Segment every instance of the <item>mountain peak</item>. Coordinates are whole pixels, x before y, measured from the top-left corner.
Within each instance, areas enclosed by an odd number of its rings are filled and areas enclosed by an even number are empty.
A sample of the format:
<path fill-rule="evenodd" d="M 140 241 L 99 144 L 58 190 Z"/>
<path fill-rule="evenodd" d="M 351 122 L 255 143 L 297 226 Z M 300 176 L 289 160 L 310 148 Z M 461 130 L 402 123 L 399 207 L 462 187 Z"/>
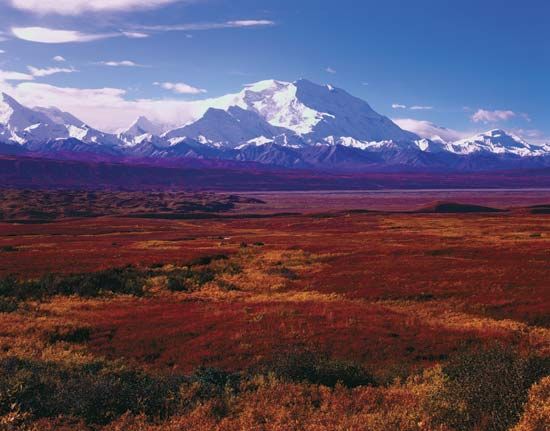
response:
<path fill-rule="evenodd" d="M 151 121 L 145 116 L 142 115 L 138 117 L 134 121 L 128 128 L 121 131 L 120 133 L 123 135 L 134 137 L 140 136 L 145 134 L 149 134 L 159 136 L 162 132 L 161 127 Z"/>
<path fill-rule="evenodd" d="M 479 135 L 496 139 L 506 140 L 517 143 L 523 146 L 528 146 L 528 144 L 521 138 L 515 134 L 511 132 L 507 131 L 503 129 L 493 129 Z"/>
<path fill-rule="evenodd" d="M 457 141 L 449 145 L 449 149 L 453 152 L 460 154 L 470 154 L 482 152 L 490 152 L 496 154 L 512 154 L 522 156 L 539 155 L 537 151 L 533 151 L 532 147 L 520 137 L 502 129 L 493 129 L 486 132 L 480 133 L 474 136 Z"/>
<path fill-rule="evenodd" d="M 261 92 L 268 90 L 276 89 L 287 86 L 292 84 L 289 82 L 281 81 L 273 79 L 268 79 L 245 85 L 244 91 Z"/>
<path fill-rule="evenodd" d="M 502 129 L 493 129 L 483 133 L 484 135 L 495 136 L 512 135 L 506 131 Z"/>
<path fill-rule="evenodd" d="M 13 108 L 23 108 L 23 106 L 12 97 L 6 93 L 4 92 L 0 92 L 0 102 L 2 102 L 8 105 Z"/>

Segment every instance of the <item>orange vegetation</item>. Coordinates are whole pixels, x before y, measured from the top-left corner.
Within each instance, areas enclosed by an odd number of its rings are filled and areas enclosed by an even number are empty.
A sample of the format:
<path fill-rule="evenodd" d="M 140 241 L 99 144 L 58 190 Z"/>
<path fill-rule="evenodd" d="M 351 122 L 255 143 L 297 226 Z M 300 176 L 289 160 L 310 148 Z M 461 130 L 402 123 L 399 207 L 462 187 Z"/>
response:
<path fill-rule="evenodd" d="M 453 430 L 451 426 L 432 423 L 426 408 L 429 393 L 435 393 L 446 379 L 440 368 L 459 351 L 497 341 L 526 355 L 550 356 L 550 220 L 546 214 L 531 214 L 524 210 L 487 214 L 436 214 L 372 213 L 341 211 L 287 215 L 272 217 L 169 220 L 108 217 L 63 220 L 45 224 L 0 224 L 0 273 L 4 276 L 13 273 L 24 280 L 50 273 L 82 273 L 131 264 L 147 273 L 144 296 L 113 295 L 95 298 L 57 296 L 40 301 L 28 301 L 12 313 L 0 313 L 0 356 L 78 364 L 85 364 L 98 359 L 123 362 L 128 366 L 150 373 L 189 375 L 201 366 L 256 376 L 229 397 L 213 397 L 186 410 L 186 414 L 163 419 L 160 424 L 136 413 L 120 416 L 104 430 L 249 430 Z M 290 382 L 265 372 L 280 355 L 299 350 L 313 351 L 334 360 L 351 362 L 367 369 L 378 383 L 378 387 L 330 388 L 312 383 Z M 539 430 L 548 416 L 544 406 L 547 395 L 547 379 L 534 387 L 516 431 Z M 192 288 L 170 291 L 170 278 L 199 257 L 221 255 L 224 259 L 199 261 L 192 266 L 198 271 L 211 271 L 213 275 Z M 78 418 L 27 422 L 40 429 L 88 429 Z M 66 332 L 84 327 L 84 341 L 66 341 Z M 3 420 L 25 423 L 24 413 L 13 412 Z M 186 396 L 193 397 L 193 387 L 186 387 Z"/>

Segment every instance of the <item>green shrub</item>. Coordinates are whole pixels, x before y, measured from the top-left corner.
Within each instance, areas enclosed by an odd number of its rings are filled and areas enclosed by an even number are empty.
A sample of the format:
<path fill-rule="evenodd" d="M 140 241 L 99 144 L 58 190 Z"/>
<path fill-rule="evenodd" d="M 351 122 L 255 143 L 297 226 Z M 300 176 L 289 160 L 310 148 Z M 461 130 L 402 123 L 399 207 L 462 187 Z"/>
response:
<path fill-rule="evenodd" d="M 91 333 L 91 329 L 88 327 L 76 327 L 74 328 L 58 328 L 47 335 L 47 341 L 51 344 L 58 342 L 78 343 L 82 343 L 86 342 L 90 340 Z"/>
<path fill-rule="evenodd" d="M 144 295 L 144 274 L 131 266 L 109 269 L 97 272 L 69 275 L 48 274 L 36 280 L 19 280 L 11 275 L 0 280 L 0 297 L 10 298 L 16 301 L 38 300 L 57 295 L 76 295 L 86 297 L 96 297 L 107 293 L 118 294 L 126 294 L 140 296 Z"/>
<path fill-rule="evenodd" d="M 170 291 L 175 292 L 190 292 L 194 290 L 194 287 L 190 280 L 187 276 L 179 274 L 174 274 L 176 275 L 171 275 L 167 277 L 167 287 Z"/>
<path fill-rule="evenodd" d="M 1 297 L 0 295 L 0 313 L 9 313 L 13 312 L 17 310 L 19 306 L 17 300 L 16 302 L 13 298 Z"/>
<path fill-rule="evenodd" d="M 199 257 L 193 260 L 189 263 L 189 266 L 205 266 L 210 264 L 215 261 L 223 260 L 227 260 L 230 258 L 225 254 L 215 254 L 217 255 Z"/>
<path fill-rule="evenodd" d="M 511 431 L 548 431 L 550 424 L 550 376 L 544 378 L 539 382 L 531 387 L 522 417 L 519 423 Z"/>
<path fill-rule="evenodd" d="M 233 391 L 237 391 L 241 380 L 241 378 L 239 374 L 227 372 L 216 368 L 204 367 L 199 367 L 191 377 L 191 381 L 200 384 L 200 395 L 205 399 L 212 398 L 220 395 L 227 390 Z"/>
<path fill-rule="evenodd" d="M 9 413 L 13 405 L 17 405 L 21 412 L 29 413 L 35 418 L 44 418 L 61 416 L 82 418 L 87 424 L 106 424 L 128 412 L 135 414 L 144 414 L 151 418 L 164 418 L 174 413 L 178 407 L 178 392 L 184 378 L 171 376 L 154 376 L 101 362 L 84 365 L 72 366 L 12 358 L 0 359 L 0 416 Z"/>
<path fill-rule="evenodd" d="M 425 410 L 432 418 L 435 425 L 446 425 L 456 430 L 462 431 L 481 429 L 491 431 L 504 431 L 518 421 L 530 387 L 535 382 L 550 372 L 548 359 L 533 357 L 523 357 L 514 350 L 498 345 L 477 350 L 463 352 L 452 357 L 443 370 L 447 380 L 441 390 L 431 395 L 427 401 Z"/>
<path fill-rule="evenodd" d="M 216 275 L 212 269 L 208 268 L 197 270 L 190 268 L 186 268 L 177 270 L 168 275 L 167 280 L 167 286 L 170 291 L 185 292 L 191 292 L 199 289 L 204 285 L 214 280 Z"/>
<path fill-rule="evenodd" d="M 14 252 L 18 251 L 18 248 L 14 246 L 8 245 L 6 246 L 4 246 L 0 247 L 0 252 Z"/>
<path fill-rule="evenodd" d="M 363 367 L 352 362 L 336 360 L 330 358 L 326 355 L 305 350 L 300 352 L 291 352 L 277 357 L 274 362 L 266 371 L 271 371 L 280 378 L 288 380 L 301 382 L 305 381 L 330 387 L 334 387 L 337 383 L 350 388 L 361 386 L 374 385 L 375 381 L 371 374 Z"/>

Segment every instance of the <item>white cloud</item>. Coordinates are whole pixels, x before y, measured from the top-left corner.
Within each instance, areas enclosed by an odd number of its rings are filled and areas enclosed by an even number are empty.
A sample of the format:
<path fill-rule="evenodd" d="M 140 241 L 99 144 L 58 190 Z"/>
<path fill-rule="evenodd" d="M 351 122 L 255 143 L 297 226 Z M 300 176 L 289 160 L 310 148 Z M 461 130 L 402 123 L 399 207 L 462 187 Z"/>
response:
<path fill-rule="evenodd" d="M 147 67 L 129 60 L 124 60 L 122 61 L 102 61 L 95 64 L 97 64 L 112 67 Z"/>
<path fill-rule="evenodd" d="M 530 144 L 539 145 L 546 145 L 544 144 L 550 145 L 550 136 L 546 135 L 543 131 L 536 129 L 512 129 L 512 132 L 519 136 Z"/>
<path fill-rule="evenodd" d="M 421 137 L 436 141 L 441 140 L 445 142 L 453 142 L 472 135 L 474 133 L 459 131 L 438 126 L 428 121 L 417 120 L 406 118 L 398 118 L 392 120 L 401 128 L 415 133 Z"/>
<path fill-rule="evenodd" d="M 180 2 L 183 0 L 10 0 L 11 5 L 15 8 L 33 13 L 42 14 L 78 15 L 87 12 L 96 12 L 127 11 L 153 9 L 161 7 L 173 3 Z"/>
<path fill-rule="evenodd" d="M 409 108 L 412 110 L 431 110 L 434 108 L 431 106 L 424 106 L 418 105 L 414 105 Z"/>
<path fill-rule="evenodd" d="M 58 68 L 54 67 L 48 68 L 44 68 L 42 69 L 31 66 L 27 66 L 27 68 L 33 77 L 42 77 L 49 76 L 54 74 L 63 73 L 72 73 L 77 72 L 77 70 L 73 68 Z"/>
<path fill-rule="evenodd" d="M 478 109 L 471 117 L 471 120 L 476 123 L 493 123 L 501 121 L 506 121 L 511 119 L 517 116 L 517 114 L 510 110 L 497 110 L 491 111 L 482 109 Z"/>
<path fill-rule="evenodd" d="M 6 51 L 1 49 L 0 50 L 0 54 L 4 54 Z"/>
<path fill-rule="evenodd" d="M 336 70 L 331 67 L 328 67 L 324 70 L 328 73 L 332 74 L 336 74 L 337 72 Z"/>
<path fill-rule="evenodd" d="M 144 26 L 138 28 L 139 30 L 148 31 L 196 31 L 233 28 L 245 28 L 258 27 L 271 26 L 275 25 L 275 21 L 259 19 L 257 20 L 240 20 L 220 22 L 193 23 L 174 25 L 166 25 Z"/>
<path fill-rule="evenodd" d="M 148 34 L 140 32 L 126 31 L 123 32 L 123 35 L 129 38 L 139 39 L 144 38 L 148 38 L 149 36 Z"/>
<path fill-rule="evenodd" d="M 78 42 L 89 42 L 109 38 L 120 36 L 123 34 L 121 33 L 99 33 L 95 34 L 85 33 L 73 30 L 61 30 L 42 27 L 14 27 L 11 29 L 14 36 L 20 39 L 33 42 L 52 44 Z"/>
<path fill-rule="evenodd" d="M 23 40 L 40 43 L 58 44 L 61 43 L 75 43 L 90 42 L 114 37 L 143 38 L 150 37 L 145 31 L 161 32 L 170 31 L 193 31 L 217 29 L 238 28 L 246 28 L 275 25 L 274 21 L 264 20 L 238 20 L 216 23 L 194 23 L 179 25 L 144 26 L 128 30 L 121 30 L 116 32 L 102 33 L 85 33 L 75 30 L 59 29 L 55 29 L 44 27 L 15 27 L 11 28 L 11 33 L 16 37 Z"/>
<path fill-rule="evenodd" d="M 166 124 L 171 127 L 178 127 L 200 117 L 208 109 L 204 101 L 198 101 L 194 102 L 171 99 L 146 99 L 128 100 L 126 90 L 118 88 L 82 88 L 59 87 L 48 84 L 32 82 L 22 82 L 14 85 L 2 80 L 6 73 L 0 72 L 0 90 L 9 94 L 25 106 L 33 107 L 38 106 L 54 106 L 71 113 L 93 127 L 109 132 L 113 132 L 130 124 L 139 116 L 143 115 L 155 122 Z M 11 79 L 23 79 L 24 77 L 7 76 Z M 26 79 L 31 80 L 33 76 L 27 75 Z"/>
<path fill-rule="evenodd" d="M 271 26 L 275 24 L 273 21 L 269 20 L 259 19 L 261 20 L 244 20 L 228 21 L 225 25 L 232 27 L 246 27 L 267 26 Z"/>
<path fill-rule="evenodd" d="M 181 82 L 177 83 L 167 82 L 156 82 L 153 84 L 159 86 L 162 88 L 173 92 L 179 94 L 188 94 L 192 95 L 206 93 L 207 91 L 203 89 L 197 88 Z"/>
<path fill-rule="evenodd" d="M 0 83 L 7 81 L 27 81 L 35 79 L 32 75 L 24 73 L 19 72 L 11 71 L 0 70 Z"/>
<path fill-rule="evenodd" d="M 409 109 L 414 111 L 421 110 L 430 110 L 434 108 L 431 106 L 413 105 L 409 107 L 409 106 L 403 104 L 397 103 L 392 104 L 392 109 Z"/>
<path fill-rule="evenodd" d="M 529 115 L 525 113 L 520 113 L 519 115 L 523 118 L 528 122 L 531 122 L 532 121 Z"/>
<path fill-rule="evenodd" d="M 59 55 L 52 57 L 53 62 L 54 61 L 59 62 L 66 62 L 66 59 L 63 57 Z"/>

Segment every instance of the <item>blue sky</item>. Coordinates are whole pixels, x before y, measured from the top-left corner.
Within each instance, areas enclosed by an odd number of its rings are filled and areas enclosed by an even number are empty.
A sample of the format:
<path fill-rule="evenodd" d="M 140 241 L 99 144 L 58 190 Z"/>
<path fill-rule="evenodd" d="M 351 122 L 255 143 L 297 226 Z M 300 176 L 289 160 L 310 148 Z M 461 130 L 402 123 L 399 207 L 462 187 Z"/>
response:
<path fill-rule="evenodd" d="M 425 120 L 466 133 L 498 127 L 514 130 L 535 141 L 546 140 L 550 132 L 550 4 L 545 0 L 524 0 L 520 2 L 489 0 L 444 1 L 440 0 L 354 0 L 54 0 L 0 0 L 0 82 L 0 86 L 28 104 L 57 104 L 99 127 L 114 129 L 140 112 L 171 122 L 184 121 L 185 102 L 239 91 L 243 84 L 270 78 L 292 81 L 303 77 L 319 83 L 332 83 L 367 101 L 378 111 L 393 118 Z M 65 61 L 53 60 L 60 55 Z"/>

